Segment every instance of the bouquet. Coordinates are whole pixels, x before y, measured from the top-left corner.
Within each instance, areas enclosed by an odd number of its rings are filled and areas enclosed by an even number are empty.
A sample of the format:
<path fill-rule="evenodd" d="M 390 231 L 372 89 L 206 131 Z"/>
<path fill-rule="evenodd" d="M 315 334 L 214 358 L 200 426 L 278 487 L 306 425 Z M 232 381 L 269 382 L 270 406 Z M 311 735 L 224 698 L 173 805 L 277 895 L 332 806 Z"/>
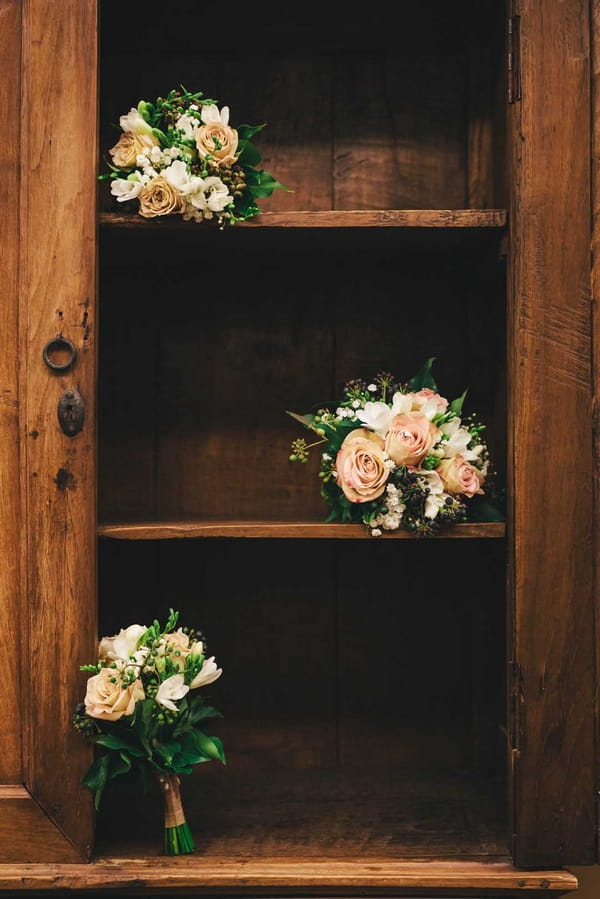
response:
<path fill-rule="evenodd" d="M 201 92 L 192 93 L 181 87 L 152 102 L 142 100 L 125 115 L 120 117 L 121 137 L 109 151 L 113 161 L 109 164 L 110 172 L 100 175 L 100 179 L 111 179 L 111 193 L 119 203 L 135 201 L 139 214 L 146 218 L 177 214 L 184 219 L 199 222 L 214 220 L 220 227 L 244 220 L 261 212 L 255 200 L 270 196 L 275 189 L 287 189 L 267 172 L 256 167 L 262 158 L 251 140 L 265 125 L 239 125 L 235 130 L 229 123 L 229 107 L 218 108 L 217 101 L 205 98 Z"/>
<path fill-rule="evenodd" d="M 471 505 L 484 495 L 484 484 L 491 479 L 489 451 L 482 437 L 485 426 L 473 417 L 461 417 L 467 391 L 451 402 L 440 394 L 432 375 L 433 356 L 425 364 L 419 373 L 405 383 L 397 382 L 390 372 L 379 373 L 371 382 L 352 380 L 345 385 L 343 398 L 335 409 L 320 408 L 313 414 L 288 413 L 321 439 L 308 445 L 302 437 L 292 443 L 291 461 L 306 462 L 312 447 L 323 445 L 319 475 L 322 495 L 332 509 L 327 521 L 365 523 L 374 537 L 403 528 L 419 536 L 434 536 L 444 524 L 467 521 Z M 484 512 L 488 520 L 502 520 L 500 512 L 489 502 Z"/>
<path fill-rule="evenodd" d="M 80 670 L 90 672 L 84 702 L 78 706 L 73 721 L 74 727 L 103 752 L 91 765 L 82 781 L 95 793 L 95 805 L 98 810 L 104 788 L 109 781 L 141 776 L 146 784 L 149 775 L 155 775 L 162 793 L 165 816 L 164 847 L 168 855 L 194 852 L 194 843 L 181 804 L 179 775 L 191 773 L 194 765 L 211 760 L 226 762 L 221 740 L 207 733 L 207 722 L 221 714 L 207 703 L 199 690 L 217 680 L 222 672 L 212 657 L 206 658 L 205 638 L 199 632 L 180 627 L 176 629 L 179 613 L 171 610 L 164 629 L 156 619 L 150 627 L 133 624 L 113 636 L 101 638 L 97 663 L 82 666 Z"/>

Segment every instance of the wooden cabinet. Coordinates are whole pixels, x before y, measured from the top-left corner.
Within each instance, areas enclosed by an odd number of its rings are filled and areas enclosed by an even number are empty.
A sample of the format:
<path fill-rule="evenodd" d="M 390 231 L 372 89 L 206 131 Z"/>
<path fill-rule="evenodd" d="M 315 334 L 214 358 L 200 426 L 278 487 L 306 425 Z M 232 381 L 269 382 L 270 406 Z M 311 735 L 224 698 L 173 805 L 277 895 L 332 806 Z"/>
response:
<path fill-rule="evenodd" d="M 315 7 L 253 11 L 250 20 L 222 10 L 216 31 L 207 8 L 190 0 L 122 22 L 111 3 L 92 0 L 1 0 L 0 107 L 13 139 L 2 146 L 3 245 L 7 246 L 0 416 L 3 504 L 1 599 L 5 624 L 7 721 L 1 759 L 0 889 L 89 888 L 318 893 L 488 894 L 574 890 L 577 879 L 563 866 L 596 861 L 595 638 L 592 550 L 593 535 L 590 106 L 591 25 L 587 5 L 571 0 L 405 4 L 361 16 Z M 370 538 L 359 526 L 326 524 L 314 466 L 290 466 L 288 446 L 298 430 L 284 413 L 336 397 L 345 381 L 387 369 L 408 378 L 427 355 L 436 355 L 439 384 L 452 396 L 469 386 L 469 404 L 488 422 L 490 447 L 509 498 L 507 524 L 459 525 L 439 539 Z M 192 858 L 161 858 L 159 799 L 113 791 L 96 821 L 87 789 L 79 785 L 91 753 L 70 723 L 84 683 L 77 666 L 93 658 L 98 635 L 163 614 L 170 605 L 203 628 L 226 673 L 214 688 L 229 765 L 195 772 L 184 785 L 184 802 L 199 849 Z M 145 221 L 114 208 L 97 168 L 112 141 L 111 124 L 141 97 L 151 98 L 181 83 L 230 104 L 238 121 L 269 123 L 258 140 L 266 167 L 294 191 L 263 200 L 260 218 L 223 232 L 191 223 Z M 63 435 L 56 420 L 58 399 L 75 388 L 86 402 L 86 425 L 74 438 Z M 64 374 L 47 370 L 41 348 L 59 333 L 75 343 L 78 358 Z"/>

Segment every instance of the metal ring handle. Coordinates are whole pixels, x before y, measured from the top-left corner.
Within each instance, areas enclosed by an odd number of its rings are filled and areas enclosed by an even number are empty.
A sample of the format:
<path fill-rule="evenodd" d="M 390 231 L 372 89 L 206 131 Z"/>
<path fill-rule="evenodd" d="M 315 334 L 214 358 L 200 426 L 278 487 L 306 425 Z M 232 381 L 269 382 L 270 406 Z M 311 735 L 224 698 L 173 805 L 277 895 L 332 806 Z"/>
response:
<path fill-rule="evenodd" d="M 45 346 L 43 350 L 43 359 L 48 368 L 55 371 L 64 371 L 71 367 L 75 360 L 77 353 L 76 348 L 72 342 L 66 338 L 59 336 L 49 341 Z M 62 362 L 55 362 L 50 358 L 50 354 L 58 352 L 68 354 L 66 361 Z"/>

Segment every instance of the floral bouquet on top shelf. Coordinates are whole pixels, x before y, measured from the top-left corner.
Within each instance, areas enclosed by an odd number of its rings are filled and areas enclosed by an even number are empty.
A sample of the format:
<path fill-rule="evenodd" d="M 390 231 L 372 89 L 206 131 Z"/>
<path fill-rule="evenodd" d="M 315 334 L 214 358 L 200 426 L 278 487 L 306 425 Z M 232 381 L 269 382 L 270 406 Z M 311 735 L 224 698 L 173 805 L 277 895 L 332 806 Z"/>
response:
<path fill-rule="evenodd" d="M 212 220 L 222 228 L 261 213 L 256 200 L 271 195 L 275 189 L 289 190 L 266 171 L 256 167 L 262 158 L 251 140 L 265 125 L 239 125 L 235 130 L 229 123 L 229 107 L 217 107 L 217 101 L 204 97 L 202 92 L 191 93 L 182 87 L 152 102 L 142 100 L 125 115 L 120 116 L 121 138 L 109 151 L 112 158 L 109 172 L 98 177 L 111 180 L 111 193 L 119 203 L 134 202 L 140 215 L 149 218 L 178 214 L 185 220 L 200 222 Z"/>
<path fill-rule="evenodd" d="M 107 783 L 118 778 L 141 776 L 146 786 L 150 774 L 156 778 L 163 798 L 165 818 L 164 842 L 165 854 L 172 855 L 194 852 L 194 843 L 183 811 L 180 794 L 180 775 L 191 773 L 194 765 L 212 760 L 226 761 L 221 741 L 207 733 L 207 721 L 220 716 L 218 711 L 207 704 L 200 690 L 220 677 L 222 670 L 216 666 L 214 657 L 206 658 L 205 638 L 199 632 L 177 626 L 179 613 L 171 610 L 164 629 L 156 619 L 150 627 L 134 624 L 100 641 L 97 663 L 82 666 L 81 670 L 90 672 L 84 702 L 79 705 L 73 719 L 75 728 L 104 752 L 95 759 L 82 781 L 94 792 L 96 809 Z"/>
<path fill-rule="evenodd" d="M 391 373 L 379 373 L 371 383 L 356 380 L 346 383 L 343 398 L 333 411 L 322 407 L 314 414 L 302 415 L 287 413 L 321 438 L 310 445 L 301 437 L 292 443 L 291 461 L 306 462 L 311 447 L 323 446 L 320 471 L 321 493 L 332 509 L 327 521 L 365 523 L 374 537 L 403 528 L 419 536 L 434 536 L 444 525 L 468 520 L 472 506 L 478 506 L 475 520 L 503 520 L 501 512 L 490 500 L 481 501 L 492 480 L 489 451 L 482 437 L 485 426 L 472 417 L 461 417 L 466 392 L 451 402 L 439 394 L 432 373 L 433 356 L 425 364 L 419 373 L 405 383 L 397 382 Z"/>

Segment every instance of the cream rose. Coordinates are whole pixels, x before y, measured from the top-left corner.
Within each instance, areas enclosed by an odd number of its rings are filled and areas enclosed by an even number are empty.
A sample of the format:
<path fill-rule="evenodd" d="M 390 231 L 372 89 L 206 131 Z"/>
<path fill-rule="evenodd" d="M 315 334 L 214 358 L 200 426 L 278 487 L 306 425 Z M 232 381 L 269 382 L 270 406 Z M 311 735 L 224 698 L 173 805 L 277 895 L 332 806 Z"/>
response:
<path fill-rule="evenodd" d="M 103 637 L 99 645 L 98 658 L 103 661 L 107 660 L 112 661 L 127 661 L 136 655 L 137 645 L 142 635 L 146 633 L 147 627 L 144 625 L 133 624 L 126 628 L 120 630 L 118 634 L 108 637 Z"/>
<path fill-rule="evenodd" d="M 190 652 L 189 638 L 180 628 L 176 631 L 165 636 L 166 652 L 173 662 L 177 664 L 182 671 L 185 665 L 185 659 Z"/>
<path fill-rule="evenodd" d="M 165 177 L 160 175 L 148 182 L 139 195 L 139 213 L 144 217 L 153 217 L 182 212 L 185 207 L 185 202 L 178 190 L 171 185 Z"/>
<path fill-rule="evenodd" d="M 133 715 L 136 701 L 145 697 L 142 684 L 139 679 L 130 685 L 123 688 L 118 671 L 110 668 L 103 668 L 98 674 L 88 678 L 85 700 L 85 712 L 92 717 L 110 721 L 118 721 L 121 717 Z"/>
<path fill-rule="evenodd" d="M 484 474 L 468 462 L 460 453 L 450 459 L 442 460 L 436 470 L 440 476 L 448 493 L 453 494 L 462 494 L 468 497 L 485 492 L 480 488 L 485 480 Z"/>
<path fill-rule="evenodd" d="M 201 115 L 203 124 L 197 130 L 195 139 L 199 155 L 204 158 L 210 154 L 213 159 L 221 165 L 233 164 L 236 159 L 235 153 L 238 145 L 238 138 L 237 131 L 229 126 L 229 108 L 224 106 L 220 112 L 216 105 L 202 105 Z"/>
<path fill-rule="evenodd" d="M 115 146 L 109 150 L 115 167 L 119 169 L 125 169 L 134 168 L 136 165 L 137 156 L 151 152 L 152 148 L 157 145 L 156 139 L 150 134 L 142 134 L 131 132 L 123 133 Z"/>
<path fill-rule="evenodd" d="M 350 501 L 359 503 L 376 499 L 384 492 L 389 473 L 385 463 L 386 456 L 384 450 L 382 437 L 362 427 L 349 432 L 336 456 L 336 467 L 338 483 L 345 495 Z"/>
<path fill-rule="evenodd" d="M 404 412 L 395 416 L 392 421 L 385 442 L 385 449 L 393 461 L 398 465 L 418 465 L 433 445 L 438 430 L 430 421 L 426 415 L 420 412 Z"/>

